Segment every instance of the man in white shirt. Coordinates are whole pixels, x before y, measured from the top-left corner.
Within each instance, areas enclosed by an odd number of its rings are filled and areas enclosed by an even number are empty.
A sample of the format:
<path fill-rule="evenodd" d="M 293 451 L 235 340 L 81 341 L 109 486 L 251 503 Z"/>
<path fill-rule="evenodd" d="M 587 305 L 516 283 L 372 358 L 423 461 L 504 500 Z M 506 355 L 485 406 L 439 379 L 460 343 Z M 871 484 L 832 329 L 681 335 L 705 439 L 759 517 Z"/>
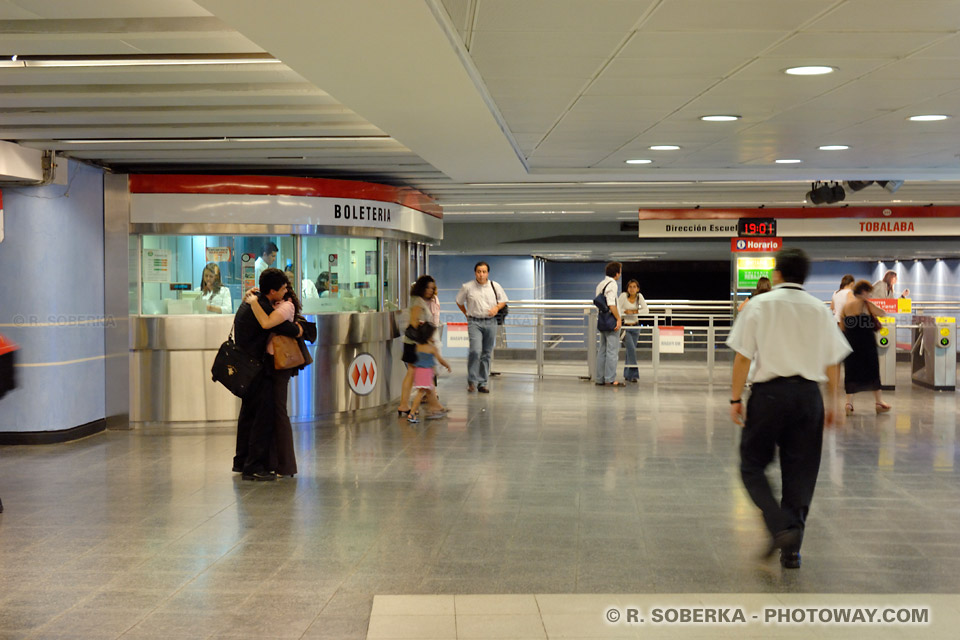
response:
<path fill-rule="evenodd" d="M 799 568 L 801 543 L 820 465 L 823 429 L 842 422 L 843 411 L 839 411 L 839 363 L 852 351 L 826 306 L 801 288 L 809 270 L 809 259 L 800 249 L 784 249 L 777 254 L 772 290 L 751 300 L 737 319 L 726 344 L 735 351 L 729 412 L 732 420 L 743 427 L 740 449 L 742 481 L 755 504 L 760 508 L 771 538 L 765 559 L 780 549 L 780 563 L 785 568 Z M 778 447 L 782 480 L 782 499 L 778 505 L 765 473 Z M 756 363 L 745 424 L 741 398 L 753 359 Z M 825 408 L 819 385 L 827 381 L 827 403 Z"/>
<path fill-rule="evenodd" d="M 622 265 L 618 262 L 610 262 L 605 267 L 605 278 L 596 286 L 595 297 L 603 293 L 609 310 L 616 317 L 616 325 L 614 329 L 607 331 L 597 331 L 600 335 L 597 347 L 597 359 L 595 381 L 597 385 L 619 386 L 623 383 L 616 382 L 616 371 L 619 355 L 621 319 L 617 303 L 618 288 L 617 281 L 621 277 Z"/>
<path fill-rule="evenodd" d="M 260 255 L 255 262 L 255 280 L 259 283 L 259 278 L 262 272 L 266 269 L 272 267 L 276 260 L 278 252 L 278 247 L 273 241 L 267 241 L 263 246 Z"/>
<path fill-rule="evenodd" d="M 491 360 L 495 344 L 497 328 L 496 315 L 508 302 L 507 296 L 499 284 L 489 280 L 489 265 L 481 261 L 475 265 L 475 279 L 463 284 L 456 298 L 457 305 L 468 319 L 469 352 L 468 357 L 468 390 L 489 393 L 488 380 Z"/>

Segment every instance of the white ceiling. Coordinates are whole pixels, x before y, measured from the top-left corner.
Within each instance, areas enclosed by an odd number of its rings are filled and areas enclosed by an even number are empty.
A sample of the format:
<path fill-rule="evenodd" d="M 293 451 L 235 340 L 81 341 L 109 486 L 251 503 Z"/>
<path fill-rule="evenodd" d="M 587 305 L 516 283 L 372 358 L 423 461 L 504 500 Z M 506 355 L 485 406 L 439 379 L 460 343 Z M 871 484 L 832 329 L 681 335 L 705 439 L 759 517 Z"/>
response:
<path fill-rule="evenodd" d="M 847 203 L 960 204 L 960 0 L 350 0 L 0 0 L 0 54 L 27 56 L 181 54 L 273 56 L 277 63 L 252 65 L 224 64 L 194 67 L 0 68 L 0 137 L 126 171 L 243 171 L 360 178 L 421 188 L 444 205 L 449 221 L 558 221 L 635 219 L 639 207 L 690 206 L 799 206 L 812 179 L 906 179 L 906 185 L 893 196 L 875 186 L 848 196 Z M 781 71 L 799 64 L 826 64 L 838 70 L 823 77 L 791 77 Z M 729 112 L 743 117 L 734 123 L 706 123 L 700 115 Z M 943 122 L 914 123 L 907 116 L 940 112 L 954 117 Z M 131 139 L 139 142 L 65 143 L 70 139 Z M 323 137 L 327 140 L 249 141 L 245 139 Z M 679 151 L 650 151 L 652 144 L 680 144 Z M 819 151 L 822 144 L 847 144 L 847 151 Z M 625 165 L 630 158 L 651 158 L 649 166 Z M 780 158 L 797 158 L 801 164 L 777 165 Z"/>

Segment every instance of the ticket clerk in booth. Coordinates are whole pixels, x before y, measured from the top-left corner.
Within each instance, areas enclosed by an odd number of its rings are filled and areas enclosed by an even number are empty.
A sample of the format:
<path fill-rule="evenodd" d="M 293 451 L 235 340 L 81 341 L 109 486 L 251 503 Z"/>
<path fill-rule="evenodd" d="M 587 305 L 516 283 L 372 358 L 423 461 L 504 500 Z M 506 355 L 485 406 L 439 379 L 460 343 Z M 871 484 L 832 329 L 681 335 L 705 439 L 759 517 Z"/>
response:
<path fill-rule="evenodd" d="M 210 262 L 204 267 L 201 278 L 201 284 L 198 290 L 201 294 L 200 298 L 205 304 L 205 312 L 212 313 L 233 314 L 233 309 L 231 295 L 229 289 L 222 284 L 220 268 L 216 263 Z"/>

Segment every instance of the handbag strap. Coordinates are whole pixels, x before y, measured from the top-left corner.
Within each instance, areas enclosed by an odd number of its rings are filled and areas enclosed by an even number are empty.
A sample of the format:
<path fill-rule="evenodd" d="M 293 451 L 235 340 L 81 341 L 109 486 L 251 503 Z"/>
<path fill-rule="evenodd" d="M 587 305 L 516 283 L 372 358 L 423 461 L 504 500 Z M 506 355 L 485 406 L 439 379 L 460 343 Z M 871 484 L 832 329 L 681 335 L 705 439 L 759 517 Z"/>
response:
<path fill-rule="evenodd" d="M 495 296 L 495 301 L 496 299 L 497 304 L 499 304 L 499 298 L 496 290 L 495 281 L 490 280 L 490 284 Z"/>

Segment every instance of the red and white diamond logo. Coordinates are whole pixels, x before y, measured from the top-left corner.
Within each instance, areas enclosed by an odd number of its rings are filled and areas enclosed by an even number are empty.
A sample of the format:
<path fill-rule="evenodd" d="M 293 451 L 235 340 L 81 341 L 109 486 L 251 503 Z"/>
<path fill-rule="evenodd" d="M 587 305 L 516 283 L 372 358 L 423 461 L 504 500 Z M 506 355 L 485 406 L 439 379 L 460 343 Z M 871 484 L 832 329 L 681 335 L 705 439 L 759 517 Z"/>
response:
<path fill-rule="evenodd" d="M 356 357 L 348 368 L 348 381 L 351 389 L 357 394 L 363 396 L 367 395 L 372 392 L 377 382 L 378 376 L 378 369 L 377 364 L 373 356 L 368 353 L 363 353 L 356 356 Z"/>

